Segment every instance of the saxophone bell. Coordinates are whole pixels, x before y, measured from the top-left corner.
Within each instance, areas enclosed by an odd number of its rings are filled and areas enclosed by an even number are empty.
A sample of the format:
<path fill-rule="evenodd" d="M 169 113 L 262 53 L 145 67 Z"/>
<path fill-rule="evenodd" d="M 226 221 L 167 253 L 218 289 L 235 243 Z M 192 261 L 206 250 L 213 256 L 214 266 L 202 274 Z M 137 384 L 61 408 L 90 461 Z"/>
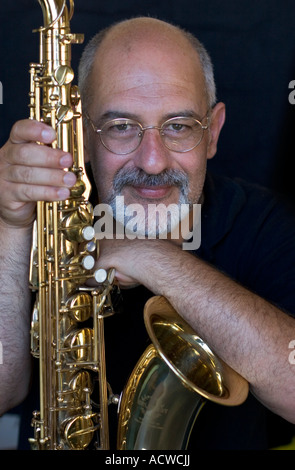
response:
<path fill-rule="evenodd" d="M 196 333 L 179 315 L 167 300 L 161 296 L 154 296 L 145 304 L 144 315 L 145 325 L 152 343 L 145 351 L 136 365 L 127 383 L 121 398 L 120 407 L 117 445 L 119 449 L 131 449 L 142 450 L 146 449 L 161 450 L 186 449 L 188 444 L 190 435 L 197 417 L 207 400 L 226 406 L 236 406 L 244 402 L 248 394 L 248 385 L 247 381 L 216 356 L 207 345 Z"/>

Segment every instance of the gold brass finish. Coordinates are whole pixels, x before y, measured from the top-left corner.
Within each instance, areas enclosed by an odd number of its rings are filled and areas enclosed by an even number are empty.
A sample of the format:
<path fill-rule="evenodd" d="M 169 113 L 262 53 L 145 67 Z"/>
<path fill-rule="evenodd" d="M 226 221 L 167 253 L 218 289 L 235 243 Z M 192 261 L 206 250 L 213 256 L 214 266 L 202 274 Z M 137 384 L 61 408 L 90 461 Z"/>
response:
<path fill-rule="evenodd" d="M 85 288 L 86 281 L 96 275 L 93 271 L 97 249 L 93 224 L 93 209 L 88 200 L 91 188 L 84 167 L 81 99 L 78 87 L 72 84 L 74 73 L 71 67 L 71 44 L 82 42 L 83 36 L 70 33 L 69 19 L 73 12 L 73 1 L 70 1 L 70 13 L 64 0 L 38 0 L 42 8 L 45 25 L 39 29 L 40 39 L 40 63 L 30 65 L 30 118 L 47 123 L 55 129 L 57 138 L 52 146 L 71 153 L 74 160 L 72 167 L 67 170 L 76 173 L 77 182 L 71 190 L 71 195 L 66 201 L 48 202 L 37 202 L 37 216 L 33 232 L 33 240 L 31 253 L 30 282 L 31 289 L 36 292 L 36 300 L 32 318 L 31 335 L 32 354 L 39 359 L 40 393 L 40 411 L 33 413 L 34 437 L 30 439 L 32 448 L 56 450 L 69 449 L 104 449 L 109 446 L 103 430 L 109 426 L 102 421 L 107 419 L 107 408 L 96 405 L 91 395 L 98 393 L 96 389 L 105 390 L 105 366 L 100 363 L 104 348 L 103 329 L 103 316 L 112 314 L 110 292 L 112 288 L 113 272 L 100 276 L 102 282 L 94 288 Z"/>

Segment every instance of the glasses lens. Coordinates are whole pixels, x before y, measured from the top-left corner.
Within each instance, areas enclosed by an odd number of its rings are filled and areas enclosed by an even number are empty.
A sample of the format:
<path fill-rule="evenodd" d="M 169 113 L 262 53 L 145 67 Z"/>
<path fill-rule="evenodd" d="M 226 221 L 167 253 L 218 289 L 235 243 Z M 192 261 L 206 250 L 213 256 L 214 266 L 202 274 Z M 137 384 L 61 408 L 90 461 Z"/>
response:
<path fill-rule="evenodd" d="M 183 152 L 191 150 L 199 144 L 201 140 L 203 135 L 203 131 L 202 124 L 198 121 L 192 118 L 180 117 L 176 117 L 178 118 L 173 118 L 165 122 L 162 126 L 162 130 L 161 134 L 164 142 L 166 146 L 170 149 L 174 151 Z"/>
<path fill-rule="evenodd" d="M 118 154 L 124 155 L 130 153 L 136 149 L 139 144 L 141 140 L 141 129 L 138 123 L 134 121 L 120 118 L 121 119 L 115 119 L 104 124 L 101 130 L 100 136 L 103 144 L 108 149 L 112 152 Z"/>

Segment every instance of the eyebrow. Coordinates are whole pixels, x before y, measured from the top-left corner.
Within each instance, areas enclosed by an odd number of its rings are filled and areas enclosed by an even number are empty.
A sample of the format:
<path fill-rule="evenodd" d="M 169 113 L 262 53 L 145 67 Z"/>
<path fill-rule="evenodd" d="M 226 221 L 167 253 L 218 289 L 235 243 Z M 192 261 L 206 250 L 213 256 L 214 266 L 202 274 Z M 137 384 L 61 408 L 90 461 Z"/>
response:
<path fill-rule="evenodd" d="M 137 120 L 138 119 L 136 115 L 132 113 L 119 111 L 115 110 L 111 110 L 113 111 L 108 111 L 103 114 L 103 115 L 99 117 L 98 121 L 101 123 L 103 123 L 113 119 L 121 118 L 125 118 L 133 120 Z"/>
<path fill-rule="evenodd" d="M 189 117 L 200 120 L 203 117 L 195 111 L 191 109 L 186 109 L 174 113 L 170 113 L 163 116 L 163 119 L 166 120 L 176 117 Z"/>
<path fill-rule="evenodd" d="M 117 110 L 111 110 L 106 112 L 98 118 L 99 126 L 106 122 L 113 119 L 124 118 L 134 120 L 140 122 L 140 118 L 136 114 Z M 191 117 L 199 120 L 203 118 L 203 117 L 191 109 L 184 109 L 182 110 L 168 113 L 162 116 L 162 120 L 163 122 L 169 119 L 176 117 Z"/>

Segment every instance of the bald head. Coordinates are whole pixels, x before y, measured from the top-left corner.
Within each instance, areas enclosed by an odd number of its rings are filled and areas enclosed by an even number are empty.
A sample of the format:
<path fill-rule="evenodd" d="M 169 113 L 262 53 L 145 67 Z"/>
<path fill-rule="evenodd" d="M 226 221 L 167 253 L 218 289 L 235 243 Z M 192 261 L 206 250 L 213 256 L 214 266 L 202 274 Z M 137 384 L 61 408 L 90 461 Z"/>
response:
<path fill-rule="evenodd" d="M 89 105 L 92 100 L 92 87 L 93 79 L 92 75 L 96 65 L 103 62 L 109 54 L 113 53 L 112 58 L 115 67 L 117 65 L 114 61 L 119 60 L 124 58 L 128 59 L 131 55 L 137 55 L 137 61 L 148 61 L 150 56 L 144 55 L 144 51 L 149 51 L 151 57 L 156 54 L 159 61 L 178 60 L 181 67 L 181 61 L 190 60 L 193 67 L 198 68 L 198 73 L 202 75 L 204 92 L 208 107 L 212 107 L 215 103 L 216 99 L 215 94 L 215 86 L 213 74 L 213 70 L 210 58 L 203 46 L 194 36 L 166 22 L 156 19 L 143 17 L 123 21 L 112 26 L 98 33 L 88 44 L 85 49 L 80 62 L 79 71 L 79 86 L 81 91 L 84 108 L 88 109 Z M 95 80 L 97 80 L 97 69 L 96 67 Z"/>
<path fill-rule="evenodd" d="M 129 19 L 116 24 L 105 31 L 103 44 L 104 46 L 113 44 L 120 45 L 122 49 L 130 51 L 132 50 L 132 46 L 138 43 L 142 44 L 147 42 L 151 47 L 160 47 L 164 44 L 171 41 L 177 47 L 183 48 L 184 50 L 191 46 L 184 33 L 178 28 L 166 22 L 157 19 L 146 17 L 141 17 L 139 18 Z"/>

